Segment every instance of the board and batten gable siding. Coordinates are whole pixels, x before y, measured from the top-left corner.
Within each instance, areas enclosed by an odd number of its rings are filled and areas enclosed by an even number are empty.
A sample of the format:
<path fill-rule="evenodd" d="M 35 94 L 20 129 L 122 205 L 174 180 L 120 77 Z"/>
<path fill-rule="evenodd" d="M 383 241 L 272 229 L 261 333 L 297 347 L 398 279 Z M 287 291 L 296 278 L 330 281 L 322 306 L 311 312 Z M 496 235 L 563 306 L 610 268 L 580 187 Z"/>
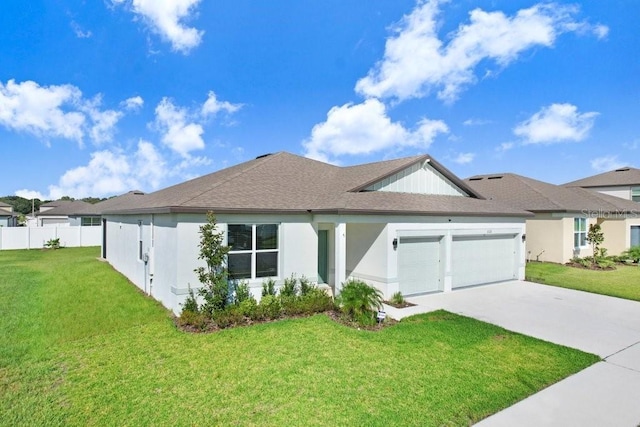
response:
<path fill-rule="evenodd" d="M 627 200 L 632 200 L 632 186 L 613 186 L 609 187 L 594 187 L 589 189 L 594 190 L 600 193 L 612 196 L 621 198 Z"/>
<path fill-rule="evenodd" d="M 462 196 L 467 196 L 466 193 L 435 169 L 426 161 L 421 163 L 416 163 L 410 167 L 371 185 L 364 190 L 367 191 L 373 191 L 394 192 L 420 194 Z"/>

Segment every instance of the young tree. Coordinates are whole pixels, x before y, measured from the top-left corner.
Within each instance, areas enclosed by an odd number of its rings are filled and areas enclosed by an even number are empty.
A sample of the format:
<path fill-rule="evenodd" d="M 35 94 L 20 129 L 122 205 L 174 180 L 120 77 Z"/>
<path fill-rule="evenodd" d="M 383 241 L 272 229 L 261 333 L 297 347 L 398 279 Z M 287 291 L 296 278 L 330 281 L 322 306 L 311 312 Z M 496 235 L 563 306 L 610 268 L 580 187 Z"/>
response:
<path fill-rule="evenodd" d="M 604 235 L 601 228 L 600 224 L 590 224 L 588 232 L 586 238 L 587 242 L 591 244 L 593 253 L 593 259 L 595 264 L 596 258 L 601 256 L 601 251 L 600 246 L 604 241 Z"/>
<path fill-rule="evenodd" d="M 207 212 L 207 222 L 199 228 L 201 237 L 199 246 L 200 252 L 198 259 L 205 260 L 206 267 L 199 267 L 194 270 L 203 286 L 198 292 L 204 298 L 205 302 L 203 310 L 210 314 L 217 310 L 222 310 L 229 304 L 230 296 L 228 277 L 228 272 L 226 266 L 226 256 L 229 251 L 229 247 L 223 245 L 224 237 L 224 232 L 218 231 L 215 215 L 211 212 Z"/>

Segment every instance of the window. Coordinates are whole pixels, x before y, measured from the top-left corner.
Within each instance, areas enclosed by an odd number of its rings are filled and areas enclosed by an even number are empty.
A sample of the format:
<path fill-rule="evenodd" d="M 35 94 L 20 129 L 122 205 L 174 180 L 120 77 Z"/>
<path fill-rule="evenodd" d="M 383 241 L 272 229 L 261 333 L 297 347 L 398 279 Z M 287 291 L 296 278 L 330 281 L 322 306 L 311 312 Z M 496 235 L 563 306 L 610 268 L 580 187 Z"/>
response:
<path fill-rule="evenodd" d="M 100 217 L 82 217 L 81 220 L 81 226 L 100 226 L 101 224 Z"/>
<path fill-rule="evenodd" d="M 574 218 L 574 248 L 584 247 L 586 246 L 587 226 L 587 218 Z"/>
<path fill-rule="evenodd" d="M 630 235 L 630 246 L 632 247 L 636 246 L 640 246 L 640 226 L 631 226 Z"/>
<path fill-rule="evenodd" d="M 636 202 L 640 202 L 640 187 L 635 187 L 631 189 L 631 195 L 632 201 Z"/>
<path fill-rule="evenodd" d="M 279 252 L 278 237 L 278 224 L 264 224 L 242 225 L 228 224 L 227 243 L 230 248 L 228 256 L 228 265 L 229 277 L 233 279 L 248 279 L 278 276 L 278 256 Z"/>

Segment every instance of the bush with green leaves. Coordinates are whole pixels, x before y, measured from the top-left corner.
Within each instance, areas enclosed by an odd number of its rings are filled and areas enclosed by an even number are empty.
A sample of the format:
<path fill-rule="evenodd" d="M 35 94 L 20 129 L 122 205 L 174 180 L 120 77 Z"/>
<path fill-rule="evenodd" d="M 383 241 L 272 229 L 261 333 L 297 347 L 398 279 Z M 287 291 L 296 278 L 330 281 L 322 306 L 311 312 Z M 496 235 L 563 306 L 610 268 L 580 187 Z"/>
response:
<path fill-rule="evenodd" d="M 255 300 L 251 294 L 248 282 L 244 281 L 240 281 L 239 283 L 234 283 L 235 292 L 234 293 L 234 304 L 238 305 L 247 300 Z"/>
<path fill-rule="evenodd" d="M 637 263 L 640 263 L 640 246 L 633 246 L 627 250 L 622 253 L 623 256 L 627 258 L 632 260 Z"/>
<path fill-rule="evenodd" d="M 274 296 L 276 295 L 275 284 L 276 283 L 274 279 L 270 278 L 265 280 L 264 280 L 262 284 L 262 297 L 270 295 L 270 296 Z"/>
<path fill-rule="evenodd" d="M 185 299 L 184 303 L 182 305 L 182 312 L 180 313 L 188 312 L 197 313 L 201 310 L 199 310 L 199 306 L 193 291 L 189 286 L 188 291 L 188 295 Z"/>
<path fill-rule="evenodd" d="M 205 266 L 196 268 L 195 272 L 203 286 L 200 288 L 199 293 L 204 299 L 203 310 L 211 316 L 215 310 L 224 310 L 230 302 L 231 293 L 229 288 L 228 273 L 226 266 L 226 256 L 230 249 L 228 246 L 223 245 L 224 237 L 224 233 L 218 230 L 215 215 L 211 212 L 207 212 L 207 222 L 198 228 L 201 236 L 199 245 L 200 251 L 198 258 L 205 261 Z"/>
<path fill-rule="evenodd" d="M 299 287 L 300 295 L 303 296 L 307 294 L 311 289 L 315 288 L 315 287 L 311 281 L 303 275 L 299 280 Z"/>
<path fill-rule="evenodd" d="M 61 248 L 60 239 L 61 238 L 54 238 L 50 239 L 46 242 L 44 244 L 45 247 L 51 249 L 57 249 Z"/>
<path fill-rule="evenodd" d="M 399 291 L 397 292 L 395 292 L 392 296 L 390 302 L 396 305 L 401 305 L 405 303 L 405 300 L 401 292 Z"/>
<path fill-rule="evenodd" d="M 337 304 L 343 314 L 348 318 L 363 325 L 372 325 L 376 323 L 376 313 L 382 306 L 383 299 L 382 294 L 379 290 L 363 281 L 355 279 L 351 279 L 344 283 L 339 295 L 336 299 Z"/>
<path fill-rule="evenodd" d="M 281 303 L 279 298 L 273 295 L 264 295 L 261 299 L 256 309 L 256 312 L 259 319 L 255 320 L 272 320 L 280 318 L 282 313 L 282 308 Z"/>

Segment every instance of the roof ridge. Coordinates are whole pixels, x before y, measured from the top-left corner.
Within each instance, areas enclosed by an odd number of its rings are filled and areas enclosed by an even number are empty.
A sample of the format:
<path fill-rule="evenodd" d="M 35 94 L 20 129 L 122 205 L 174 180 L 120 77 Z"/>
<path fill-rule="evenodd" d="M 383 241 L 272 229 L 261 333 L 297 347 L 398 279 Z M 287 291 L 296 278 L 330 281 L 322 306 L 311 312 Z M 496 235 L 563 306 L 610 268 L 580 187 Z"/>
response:
<path fill-rule="evenodd" d="M 254 159 L 255 164 L 232 175 L 231 175 L 226 179 L 220 181 L 211 186 L 209 186 L 201 192 L 188 199 L 182 201 L 179 205 L 183 205 L 199 197 L 205 193 L 214 189 L 247 172 L 252 170 L 274 158 L 283 154 L 283 151 Z"/>

